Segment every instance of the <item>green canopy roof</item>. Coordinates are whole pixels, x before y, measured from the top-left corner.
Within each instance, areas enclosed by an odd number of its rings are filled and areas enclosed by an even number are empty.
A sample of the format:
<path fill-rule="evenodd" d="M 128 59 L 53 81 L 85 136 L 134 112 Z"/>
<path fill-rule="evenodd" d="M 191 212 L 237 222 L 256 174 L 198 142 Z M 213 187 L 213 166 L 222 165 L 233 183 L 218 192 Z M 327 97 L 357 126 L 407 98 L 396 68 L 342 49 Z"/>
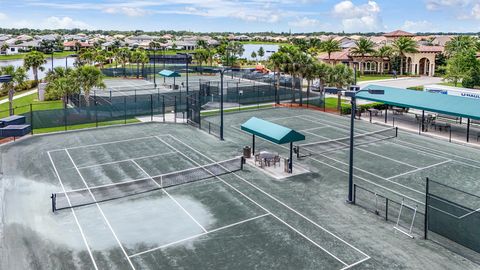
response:
<path fill-rule="evenodd" d="M 160 75 L 164 77 L 181 77 L 181 76 L 178 72 L 170 70 L 163 70 L 159 72 L 159 76 Z"/>
<path fill-rule="evenodd" d="M 385 91 L 384 95 L 377 95 L 366 92 L 361 92 L 357 94 L 357 98 L 367 100 L 384 103 L 389 105 L 416 109 L 443 114 L 480 120 L 480 101 L 475 99 L 471 98 L 419 91 L 375 85 L 368 85 L 362 89 L 369 90 L 383 90 Z"/>
<path fill-rule="evenodd" d="M 248 121 L 241 125 L 241 129 L 247 132 L 265 139 L 278 144 L 282 144 L 299 141 L 305 140 L 305 136 L 298 132 L 289 128 L 261 119 L 255 117 L 251 117 Z"/>

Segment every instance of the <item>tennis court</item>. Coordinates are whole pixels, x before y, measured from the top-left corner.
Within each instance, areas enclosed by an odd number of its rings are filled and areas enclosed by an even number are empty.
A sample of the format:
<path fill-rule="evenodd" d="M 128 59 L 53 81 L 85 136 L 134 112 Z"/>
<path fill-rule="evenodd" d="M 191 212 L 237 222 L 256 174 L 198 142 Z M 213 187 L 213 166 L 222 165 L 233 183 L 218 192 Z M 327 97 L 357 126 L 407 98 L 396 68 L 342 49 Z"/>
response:
<path fill-rule="evenodd" d="M 373 215 L 345 203 L 346 191 L 347 152 L 343 148 L 311 155 L 298 161 L 311 172 L 280 181 L 273 179 L 254 166 L 246 164 L 241 168 L 240 155 L 242 146 L 250 144 L 250 138 L 238 130 L 239 124 L 253 115 L 303 131 L 307 136 L 307 144 L 348 136 L 347 120 L 314 111 L 285 109 L 281 108 L 226 114 L 226 141 L 220 141 L 207 133 L 186 125 L 177 124 L 147 123 L 33 137 L 2 147 L 3 180 L 7 183 L 4 194 L 4 235 L 2 267 L 24 269 L 37 265 L 48 268 L 117 269 L 325 269 L 403 269 L 421 265 L 433 269 L 443 266 L 452 269 L 473 269 L 478 266 L 430 242 L 417 242 L 393 231 L 391 224 L 381 222 Z M 460 180 L 448 169 L 458 166 L 475 166 L 480 160 L 467 157 L 476 151 L 456 146 L 447 153 L 444 148 L 422 137 L 422 149 L 417 148 L 417 138 L 402 133 L 397 137 L 358 146 L 356 152 L 356 182 L 412 199 L 409 203 L 422 200 L 422 174 L 439 175 L 437 180 L 464 184 L 468 182 L 475 189 L 474 172 Z M 282 155 L 288 153 L 286 149 L 259 140 L 257 147 L 277 151 Z M 357 132 L 364 133 L 381 130 L 386 128 L 359 123 Z M 53 212 L 49 195 L 57 194 L 57 211 Z M 25 260 L 17 260 L 20 253 Z M 218 120 L 214 115 L 209 121 Z"/>

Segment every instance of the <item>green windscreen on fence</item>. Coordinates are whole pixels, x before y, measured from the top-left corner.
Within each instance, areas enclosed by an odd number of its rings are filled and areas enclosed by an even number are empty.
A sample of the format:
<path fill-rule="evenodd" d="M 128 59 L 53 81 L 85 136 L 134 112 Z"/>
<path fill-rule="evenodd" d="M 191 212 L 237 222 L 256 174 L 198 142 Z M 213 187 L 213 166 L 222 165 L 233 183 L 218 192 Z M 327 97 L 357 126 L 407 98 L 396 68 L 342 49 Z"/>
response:
<path fill-rule="evenodd" d="M 428 218 L 428 230 L 440 235 L 446 238 L 472 250 L 476 252 L 480 252 L 480 196 L 463 191 L 429 179 L 427 194 Z"/>

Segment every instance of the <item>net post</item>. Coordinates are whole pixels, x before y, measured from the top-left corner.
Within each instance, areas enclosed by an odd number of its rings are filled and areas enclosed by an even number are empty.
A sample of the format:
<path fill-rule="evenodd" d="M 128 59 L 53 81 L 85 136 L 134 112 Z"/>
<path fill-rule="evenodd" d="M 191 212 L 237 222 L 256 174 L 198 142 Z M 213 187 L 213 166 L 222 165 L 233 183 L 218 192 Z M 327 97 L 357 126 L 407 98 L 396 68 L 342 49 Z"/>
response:
<path fill-rule="evenodd" d="M 427 239 L 428 227 L 428 210 L 429 206 L 428 206 L 429 188 L 429 179 L 427 176 L 426 181 L 426 185 L 425 202 L 425 206 L 424 223 L 424 239 Z"/>
<path fill-rule="evenodd" d="M 34 133 L 33 122 L 33 114 L 32 103 L 30 103 L 30 117 L 31 131 L 31 135 L 35 134 Z"/>
<path fill-rule="evenodd" d="M 165 96 L 162 95 L 162 109 L 163 121 L 165 124 Z"/>
<path fill-rule="evenodd" d="M 64 130 L 67 131 L 68 124 L 67 121 L 67 104 L 64 104 Z M 80 106 L 80 102 L 79 100 L 79 104 Z"/>
<path fill-rule="evenodd" d="M 399 128 L 397 127 L 395 127 L 395 137 L 398 137 L 398 132 Z"/>
<path fill-rule="evenodd" d="M 151 120 L 153 123 L 153 96 L 151 93 L 150 98 L 150 106 Z"/>
<path fill-rule="evenodd" d="M 369 122 L 372 123 L 372 112 L 370 109 L 369 114 Z"/>
<path fill-rule="evenodd" d="M 96 128 L 98 128 L 98 116 L 97 101 L 95 94 L 94 96 L 94 100 L 95 114 L 95 118 Z"/>
<path fill-rule="evenodd" d="M 388 215 L 389 201 L 388 197 L 384 197 L 386 198 L 385 211 L 385 220 L 388 221 Z"/>
<path fill-rule="evenodd" d="M 175 94 L 174 99 L 174 120 L 175 124 L 177 122 L 176 118 L 177 108 L 177 97 Z"/>
<path fill-rule="evenodd" d="M 244 165 L 246 162 L 245 158 L 243 155 L 241 158 L 241 166 L 240 167 L 242 171 L 244 169 Z"/>
<path fill-rule="evenodd" d="M 54 193 L 53 192 L 51 196 L 52 206 L 52 212 L 55 212 L 56 210 L 56 194 Z"/>
<path fill-rule="evenodd" d="M 353 186 L 353 199 L 352 204 L 356 204 L 356 192 L 357 186 L 355 183 Z"/>
<path fill-rule="evenodd" d="M 127 121 L 127 108 L 126 97 L 124 97 L 124 122 L 126 125 Z"/>

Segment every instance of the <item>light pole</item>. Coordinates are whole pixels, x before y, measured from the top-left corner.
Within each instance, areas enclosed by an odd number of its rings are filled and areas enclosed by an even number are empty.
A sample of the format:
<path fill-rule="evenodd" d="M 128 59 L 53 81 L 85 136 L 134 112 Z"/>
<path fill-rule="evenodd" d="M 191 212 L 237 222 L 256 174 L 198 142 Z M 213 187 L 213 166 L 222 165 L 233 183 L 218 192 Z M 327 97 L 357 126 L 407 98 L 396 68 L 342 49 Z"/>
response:
<path fill-rule="evenodd" d="M 224 96 L 223 89 L 223 83 L 225 68 L 221 68 L 220 70 L 221 80 L 221 85 L 220 104 L 220 139 L 223 140 L 224 140 L 224 119 L 223 100 Z"/>
<path fill-rule="evenodd" d="M 166 51 L 165 53 L 166 47 L 164 46 L 162 47 L 163 57 L 163 70 L 165 70 L 166 64 L 165 66 L 165 61 Z M 166 80 L 165 76 L 163 79 L 164 81 L 164 86 L 166 82 Z"/>
<path fill-rule="evenodd" d="M 361 92 L 368 92 L 369 94 L 380 95 L 384 95 L 384 90 L 374 90 L 368 89 L 360 90 L 359 86 L 354 85 L 349 87 L 349 91 L 344 91 L 344 95 L 351 98 L 351 112 L 350 135 L 350 142 L 349 149 L 350 147 L 349 156 L 349 187 L 348 194 L 347 203 L 354 203 L 353 198 L 353 165 L 354 143 L 354 127 L 356 111 L 356 95 Z"/>
<path fill-rule="evenodd" d="M 153 56 L 154 54 L 153 60 L 153 64 L 154 70 L 153 75 L 154 85 L 155 89 L 157 87 L 156 80 L 156 51 L 157 47 L 155 44 L 153 47 Z"/>

